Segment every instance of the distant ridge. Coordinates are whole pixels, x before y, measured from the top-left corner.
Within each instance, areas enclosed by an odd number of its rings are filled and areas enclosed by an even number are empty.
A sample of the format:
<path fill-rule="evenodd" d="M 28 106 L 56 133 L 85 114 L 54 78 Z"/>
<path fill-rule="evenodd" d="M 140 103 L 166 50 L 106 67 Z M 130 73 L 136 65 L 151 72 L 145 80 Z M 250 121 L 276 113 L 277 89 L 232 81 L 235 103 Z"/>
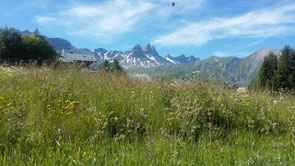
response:
<path fill-rule="evenodd" d="M 160 67 L 155 70 L 159 73 L 163 73 L 172 77 L 181 77 L 185 75 L 196 77 L 200 77 L 209 79 L 210 78 L 223 81 L 241 84 L 248 84 L 252 80 L 257 77 L 258 72 L 261 65 L 263 61 L 265 56 L 266 56 L 271 52 L 278 56 L 282 55 L 280 49 L 263 48 L 256 52 L 244 58 L 238 58 L 233 56 L 231 57 L 221 57 L 213 56 L 203 60 L 198 61 L 194 63 L 188 63 L 184 66 L 185 65 L 176 65 L 168 67 Z"/>

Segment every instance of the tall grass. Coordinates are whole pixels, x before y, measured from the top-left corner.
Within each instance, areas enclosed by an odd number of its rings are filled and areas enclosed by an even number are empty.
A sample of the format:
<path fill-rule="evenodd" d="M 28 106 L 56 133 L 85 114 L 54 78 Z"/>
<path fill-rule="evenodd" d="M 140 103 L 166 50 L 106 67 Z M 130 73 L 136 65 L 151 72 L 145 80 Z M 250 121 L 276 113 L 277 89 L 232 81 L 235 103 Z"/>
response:
<path fill-rule="evenodd" d="M 291 96 L 283 99 L 273 98 L 268 94 L 260 93 L 247 93 L 241 94 L 202 82 L 186 82 L 178 83 L 166 81 L 141 81 L 114 73 L 112 74 L 90 71 L 73 67 L 65 67 L 61 66 L 53 68 L 36 68 L 32 67 L 16 68 L 0 68 L 0 159 L 2 165 L 130 165 L 290 165 L 295 165 L 294 135 L 295 131 L 295 99 Z"/>

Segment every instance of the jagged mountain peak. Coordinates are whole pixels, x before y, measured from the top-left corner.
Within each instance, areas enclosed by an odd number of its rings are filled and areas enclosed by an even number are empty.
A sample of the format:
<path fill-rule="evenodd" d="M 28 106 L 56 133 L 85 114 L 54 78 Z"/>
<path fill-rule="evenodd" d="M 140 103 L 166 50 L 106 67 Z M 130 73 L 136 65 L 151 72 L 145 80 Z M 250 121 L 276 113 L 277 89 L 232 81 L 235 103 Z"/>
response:
<path fill-rule="evenodd" d="M 168 54 L 164 57 L 167 58 L 173 59 L 174 58 L 170 56 L 172 55 Z"/>
<path fill-rule="evenodd" d="M 183 54 L 181 54 L 181 55 L 174 58 L 174 60 L 175 60 L 182 64 L 185 63 L 197 61 L 201 60 L 198 58 L 195 58 L 192 54 L 191 56 L 187 57 Z"/>
<path fill-rule="evenodd" d="M 138 50 L 142 51 L 142 47 L 138 44 L 136 44 L 133 48 L 132 50 L 135 51 L 140 51 Z"/>
<path fill-rule="evenodd" d="M 152 51 L 152 47 L 151 47 L 150 43 L 146 43 L 148 44 L 143 48 L 143 51 L 147 52 L 151 52 Z"/>
<path fill-rule="evenodd" d="M 187 57 L 183 54 L 180 55 L 175 58 L 183 58 Z"/>
<path fill-rule="evenodd" d="M 107 50 L 102 48 L 101 48 L 94 49 L 94 52 L 99 53 L 106 53 L 107 51 Z"/>

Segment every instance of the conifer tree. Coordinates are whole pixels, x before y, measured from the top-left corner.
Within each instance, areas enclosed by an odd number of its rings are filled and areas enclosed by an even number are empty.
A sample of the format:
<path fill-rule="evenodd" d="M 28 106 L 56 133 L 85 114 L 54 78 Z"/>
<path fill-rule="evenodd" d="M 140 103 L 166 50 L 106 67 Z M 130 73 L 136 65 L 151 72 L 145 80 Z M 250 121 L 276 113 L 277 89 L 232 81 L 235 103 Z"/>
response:
<path fill-rule="evenodd" d="M 271 89 L 276 89 L 277 87 L 277 83 L 276 76 L 278 63 L 277 56 L 272 53 L 274 52 L 272 52 L 267 56 L 266 56 L 260 68 L 259 75 L 258 84 L 259 82 L 260 87 L 265 88 L 265 87 Z"/>
<path fill-rule="evenodd" d="M 108 72 L 111 68 L 111 65 L 109 61 L 108 60 L 104 60 L 101 66 L 100 70 Z"/>
<path fill-rule="evenodd" d="M 112 71 L 115 71 L 119 72 L 123 71 L 123 69 L 119 63 L 120 62 L 116 59 L 114 59 L 112 65 Z"/>
<path fill-rule="evenodd" d="M 282 49 L 282 54 L 279 59 L 278 66 L 277 78 L 278 78 L 279 87 L 285 89 L 291 89 L 294 84 L 292 81 L 294 81 L 294 77 L 292 76 L 294 72 L 294 67 L 291 62 L 293 58 L 294 55 L 292 55 L 294 51 L 290 46 L 285 46 L 283 50 Z"/>

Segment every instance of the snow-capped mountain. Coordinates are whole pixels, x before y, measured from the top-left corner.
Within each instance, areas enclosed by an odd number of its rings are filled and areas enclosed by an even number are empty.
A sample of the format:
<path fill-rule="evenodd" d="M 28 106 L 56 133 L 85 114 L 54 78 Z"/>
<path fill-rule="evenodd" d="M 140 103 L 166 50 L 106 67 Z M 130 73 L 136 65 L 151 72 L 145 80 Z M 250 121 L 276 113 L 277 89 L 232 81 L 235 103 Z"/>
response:
<path fill-rule="evenodd" d="M 183 53 L 182 55 L 176 57 L 172 57 L 168 54 L 169 55 L 165 56 L 165 59 L 174 64 L 183 64 L 191 62 L 201 61 L 200 60 L 199 58 L 196 58 L 193 56 L 186 57 Z"/>
<path fill-rule="evenodd" d="M 172 63 L 168 61 L 164 58 L 159 55 L 155 48 L 156 47 L 152 47 L 149 43 L 143 48 L 139 45 L 134 46 L 132 50 L 130 51 L 123 52 L 119 51 L 108 51 L 104 49 L 96 49 L 92 51 L 95 56 L 97 57 L 97 62 L 95 63 L 100 63 L 104 60 L 108 60 L 112 62 L 114 60 L 112 59 L 117 59 L 123 67 L 127 69 L 134 68 L 142 68 L 155 67 L 163 65 L 168 65 Z"/>
<path fill-rule="evenodd" d="M 175 60 L 171 56 L 171 60 L 170 60 L 159 55 L 155 47 L 150 45 L 149 43 L 143 48 L 138 44 L 133 47 L 131 51 L 121 52 L 123 51 L 109 51 L 105 49 L 101 48 L 96 49 L 92 50 L 85 49 L 79 49 L 72 45 L 69 41 L 59 38 L 48 38 L 52 45 L 61 52 L 61 60 L 66 62 L 81 61 L 85 61 L 93 63 L 91 67 L 96 68 L 105 60 L 112 62 L 116 58 L 125 69 L 143 68 L 156 67 L 164 65 L 180 64 L 184 62 Z"/>

